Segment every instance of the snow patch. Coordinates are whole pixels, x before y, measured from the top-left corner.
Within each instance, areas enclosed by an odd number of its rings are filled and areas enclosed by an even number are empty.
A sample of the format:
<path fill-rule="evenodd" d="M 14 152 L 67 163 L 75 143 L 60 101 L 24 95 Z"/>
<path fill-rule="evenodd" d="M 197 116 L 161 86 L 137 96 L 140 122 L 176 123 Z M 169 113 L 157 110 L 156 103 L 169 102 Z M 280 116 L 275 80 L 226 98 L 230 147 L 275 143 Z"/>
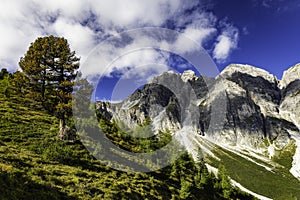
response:
<path fill-rule="evenodd" d="M 269 158 L 271 159 L 275 154 L 275 149 L 272 143 L 268 148 Z"/>
<path fill-rule="evenodd" d="M 291 138 L 295 140 L 297 148 L 296 149 L 295 153 L 293 157 L 292 168 L 291 166 L 290 172 L 293 176 L 300 180 L 300 136 L 298 132 L 298 134 L 292 133 L 290 131 Z M 293 122 L 297 127 L 300 132 L 300 126 L 296 121 L 294 117 L 295 116 L 290 115 L 290 117 Z"/>
<path fill-rule="evenodd" d="M 218 168 L 216 168 L 206 163 L 207 164 L 205 164 L 209 172 L 214 174 L 216 177 L 218 173 Z"/>
<path fill-rule="evenodd" d="M 291 166 L 290 172 L 293 176 L 300 180 L 300 137 L 299 135 L 291 134 L 291 138 L 295 140 L 297 148 L 296 149 L 295 153 L 293 157 L 292 168 Z"/>

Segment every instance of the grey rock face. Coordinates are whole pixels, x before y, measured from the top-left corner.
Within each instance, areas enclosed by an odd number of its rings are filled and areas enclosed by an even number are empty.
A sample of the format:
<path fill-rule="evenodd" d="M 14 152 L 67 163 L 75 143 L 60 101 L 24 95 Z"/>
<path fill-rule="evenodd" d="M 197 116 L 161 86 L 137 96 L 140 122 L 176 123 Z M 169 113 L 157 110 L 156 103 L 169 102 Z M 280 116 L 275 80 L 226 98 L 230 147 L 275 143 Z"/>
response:
<path fill-rule="evenodd" d="M 260 107 L 254 103 L 254 101 L 250 98 L 249 98 L 247 90 L 243 90 L 239 87 L 240 91 L 239 93 L 236 87 L 234 90 L 226 89 L 227 99 L 227 110 L 226 119 L 223 130 L 221 132 L 221 138 L 222 142 L 230 142 L 233 144 L 239 144 L 252 146 L 256 146 L 258 142 L 265 136 L 264 127 L 264 121 L 262 113 L 261 115 Z M 227 83 L 227 87 L 230 88 L 232 83 Z"/>
<path fill-rule="evenodd" d="M 286 88 L 290 83 L 294 81 L 299 80 L 300 74 L 300 63 L 299 63 L 285 71 L 284 72 L 282 77 L 282 81 L 281 79 L 279 85 L 281 89 L 284 88 Z"/>
<path fill-rule="evenodd" d="M 274 76 L 263 70 L 255 68 L 250 66 L 238 65 L 229 65 L 221 74 L 224 78 L 237 84 L 246 91 L 248 97 L 256 103 L 260 107 L 261 111 L 264 116 L 274 115 L 274 116 L 278 115 L 278 106 L 280 102 L 281 96 L 281 92 L 278 86 L 278 80 Z M 251 69 L 250 73 L 246 72 Z M 248 69 L 248 70 L 245 70 L 245 66 Z"/>
<path fill-rule="evenodd" d="M 298 64 L 285 71 L 281 81 L 280 80 L 280 85 L 282 93 L 282 97 L 280 107 L 280 112 L 283 117 L 289 121 L 290 121 L 294 122 L 298 127 L 300 124 L 300 64 Z"/>
<path fill-rule="evenodd" d="M 221 74 L 215 79 L 209 79 L 201 76 L 197 77 L 195 73 L 189 70 L 180 75 L 173 72 L 166 72 L 155 78 L 141 89 L 136 91 L 125 100 L 118 104 L 113 104 L 106 102 L 98 102 L 97 107 L 98 111 L 108 118 L 123 122 L 132 128 L 138 124 L 144 123 L 146 119 L 150 119 L 156 132 L 159 130 L 169 130 L 175 132 L 185 126 L 190 126 L 198 133 L 209 137 L 216 141 L 234 145 L 244 145 L 256 149 L 260 148 L 266 137 L 279 150 L 289 143 L 290 137 L 289 131 L 298 131 L 295 125 L 300 124 L 300 64 L 286 71 L 281 82 L 274 76 L 263 70 L 247 65 L 232 64 L 225 68 Z M 219 116 L 224 118 L 216 122 L 212 120 Z M 225 105 L 225 110 L 218 110 L 221 105 Z"/>
<path fill-rule="evenodd" d="M 221 74 L 222 77 L 231 82 L 225 87 L 228 94 L 228 104 L 227 121 L 222 132 L 229 133 L 235 136 L 230 139 L 237 138 L 235 144 L 247 145 L 258 149 L 264 138 L 268 138 L 278 149 L 282 149 L 285 145 L 289 143 L 290 138 L 289 131 L 296 131 L 297 127 L 289 119 L 285 119 L 280 112 L 280 108 L 282 107 L 282 101 L 284 97 L 284 92 L 279 86 L 279 82 L 274 76 L 263 70 L 249 66 L 241 65 L 229 65 Z M 235 95 L 230 95 L 230 93 L 235 93 Z"/>

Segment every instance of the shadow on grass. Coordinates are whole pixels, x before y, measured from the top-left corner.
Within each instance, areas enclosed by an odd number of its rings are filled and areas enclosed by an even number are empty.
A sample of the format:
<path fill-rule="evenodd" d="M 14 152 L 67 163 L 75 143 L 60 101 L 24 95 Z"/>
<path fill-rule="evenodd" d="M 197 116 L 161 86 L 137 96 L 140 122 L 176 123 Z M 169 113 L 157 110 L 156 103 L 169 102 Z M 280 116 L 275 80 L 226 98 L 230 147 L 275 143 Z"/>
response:
<path fill-rule="evenodd" d="M 0 199 L 11 199 L 9 200 L 16 199 L 74 199 L 74 197 L 71 198 L 71 197 L 64 193 L 60 191 L 59 190 L 58 188 L 54 188 L 49 186 L 40 184 L 35 182 L 28 177 L 23 176 L 22 173 L 18 172 L 12 173 L 8 173 L 4 171 L 3 170 L 0 174 Z"/>

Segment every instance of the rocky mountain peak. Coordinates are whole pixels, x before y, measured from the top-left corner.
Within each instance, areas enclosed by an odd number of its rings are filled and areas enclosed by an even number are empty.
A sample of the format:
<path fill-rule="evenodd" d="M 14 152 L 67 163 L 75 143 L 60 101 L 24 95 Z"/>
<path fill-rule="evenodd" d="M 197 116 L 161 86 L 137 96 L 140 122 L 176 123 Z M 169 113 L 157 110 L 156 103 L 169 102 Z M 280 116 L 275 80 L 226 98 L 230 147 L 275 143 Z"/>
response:
<path fill-rule="evenodd" d="M 285 71 L 284 72 L 282 78 L 282 79 L 279 84 L 280 88 L 284 88 L 287 87 L 290 83 L 296 80 L 300 79 L 300 63 L 299 63 Z"/>
<path fill-rule="evenodd" d="M 278 81 L 276 77 L 268 72 L 264 70 L 250 65 L 240 64 L 232 64 L 228 66 L 221 72 L 221 75 L 226 78 L 230 76 L 233 74 L 238 72 L 240 73 L 247 74 L 253 77 L 262 77 L 268 81 L 272 83 L 277 83 Z"/>
<path fill-rule="evenodd" d="M 197 80 L 198 78 L 195 73 L 195 72 L 191 70 L 187 70 L 183 72 L 181 76 L 181 78 L 184 82 L 193 81 Z"/>

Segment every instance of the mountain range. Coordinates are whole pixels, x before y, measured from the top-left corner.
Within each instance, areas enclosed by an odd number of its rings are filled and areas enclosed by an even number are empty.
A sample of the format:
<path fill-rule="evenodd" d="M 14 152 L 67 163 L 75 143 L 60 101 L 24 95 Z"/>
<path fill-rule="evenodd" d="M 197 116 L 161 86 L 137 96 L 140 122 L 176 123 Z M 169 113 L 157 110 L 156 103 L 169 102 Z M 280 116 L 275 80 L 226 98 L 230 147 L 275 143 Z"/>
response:
<path fill-rule="evenodd" d="M 96 109 L 108 119 L 124 125 L 128 128 L 133 129 L 150 120 L 152 134 L 157 134 L 161 131 L 169 131 L 193 156 L 195 160 L 202 158 L 206 161 L 208 168 L 213 172 L 221 162 L 227 168 L 234 183 L 242 185 L 260 198 L 278 198 L 282 193 L 297 191 L 295 187 L 300 185 L 300 64 L 295 65 L 284 72 L 281 81 L 265 70 L 248 65 L 232 64 L 227 67 L 216 77 L 212 78 L 202 75 L 198 77 L 192 70 L 185 71 L 181 74 L 171 71 L 165 72 L 155 77 L 142 88 L 137 90 L 120 103 L 104 102 L 97 102 Z M 289 187 L 290 191 L 281 186 Z"/>

